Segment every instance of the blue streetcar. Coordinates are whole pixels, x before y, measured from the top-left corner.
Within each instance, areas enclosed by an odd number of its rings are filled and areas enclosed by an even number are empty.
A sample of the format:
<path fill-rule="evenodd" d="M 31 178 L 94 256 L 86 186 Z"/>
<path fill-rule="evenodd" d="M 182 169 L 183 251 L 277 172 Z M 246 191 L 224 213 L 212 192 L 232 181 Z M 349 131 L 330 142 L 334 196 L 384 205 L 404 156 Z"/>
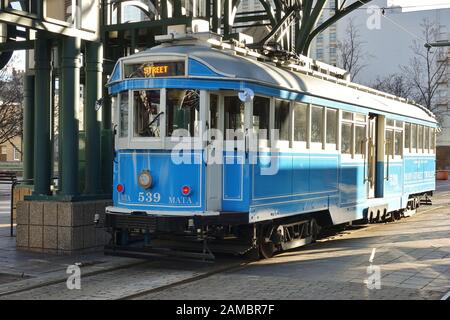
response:
<path fill-rule="evenodd" d="M 200 247 L 200 257 L 212 257 L 212 252 L 225 250 L 240 253 L 258 250 L 263 257 L 271 257 L 274 252 L 294 248 L 314 241 L 320 228 L 360 220 L 371 222 L 393 220 L 412 213 L 424 200 L 428 201 L 435 188 L 435 141 L 437 121 L 429 111 L 408 101 L 349 82 L 342 70 L 304 57 L 282 59 L 275 56 L 263 55 L 236 43 L 226 43 L 218 39 L 196 39 L 188 37 L 163 43 L 159 46 L 121 59 L 117 64 L 108 85 L 113 101 L 116 133 L 115 148 L 113 206 L 106 209 L 106 224 L 112 235 L 112 240 L 106 251 L 112 254 L 151 254 L 161 248 L 167 253 L 173 252 L 196 256 L 193 248 Z M 211 155 L 220 160 L 212 163 L 208 159 Z M 188 134 L 177 140 L 180 130 Z M 256 137 L 251 144 L 249 136 Z"/>

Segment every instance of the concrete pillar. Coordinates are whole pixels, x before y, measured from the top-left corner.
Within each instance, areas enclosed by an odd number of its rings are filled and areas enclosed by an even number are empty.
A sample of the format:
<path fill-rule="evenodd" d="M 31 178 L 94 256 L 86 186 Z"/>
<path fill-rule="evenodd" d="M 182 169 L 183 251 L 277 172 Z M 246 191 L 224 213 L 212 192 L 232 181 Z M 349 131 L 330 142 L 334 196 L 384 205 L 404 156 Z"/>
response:
<path fill-rule="evenodd" d="M 34 129 L 34 176 L 35 180 L 34 187 L 34 195 L 50 195 L 50 188 L 51 182 L 50 178 L 51 172 L 50 168 L 51 164 L 50 108 L 51 104 L 51 46 L 44 32 L 38 32 L 35 44 L 35 74 L 36 78 L 35 85 L 35 106 Z"/>
<path fill-rule="evenodd" d="M 24 169 L 23 178 L 26 180 L 32 180 L 34 177 L 34 137 L 34 111 L 35 103 L 34 105 L 35 91 L 35 75 L 26 75 L 24 78 L 24 91 L 23 114 L 23 165 Z"/>
<path fill-rule="evenodd" d="M 86 87 L 85 119 L 86 141 L 86 168 L 85 172 L 86 176 L 85 191 L 86 194 L 101 194 L 101 161 L 100 124 L 98 120 L 98 111 L 95 110 L 97 100 L 101 99 L 102 93 L 102 87 L 103 79 L 102 75 L 103 69 L 103 48 L 101 43 L 91 42 L 86 42 Z"/>
<path fill-rule="evenodd" d="M 64 37 L 62 41 L 62 55 L 61 66 L 62 80 L 60 85 L 63 93 L 61 101 L 60 120 L 61 127 L 59 128 L 61 143 L 60 153 L 59 158 L 61 162 L 60 183 L 60 194 L 64 196 L 72 197 L 77 195 L 78 177 L 78 122 L 75 116 L 75 109 L 79 107 L 80 87 L 80 56 L 81 40 L 78 38 Z"/>

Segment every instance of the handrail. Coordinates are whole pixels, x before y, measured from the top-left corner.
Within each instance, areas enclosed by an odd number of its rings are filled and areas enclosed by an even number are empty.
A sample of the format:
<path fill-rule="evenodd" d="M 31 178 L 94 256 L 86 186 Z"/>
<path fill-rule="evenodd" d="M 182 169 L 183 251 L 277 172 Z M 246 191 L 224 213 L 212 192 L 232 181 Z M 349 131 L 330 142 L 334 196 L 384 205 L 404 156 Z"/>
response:
<path fill-rule="evenodd" d="M 361 150 L 364 150 L 363 157 L 364 162 L 363 163 L 363 182 L 364 184 L 369 180 L 366 177 L 366 163 L 368 156 L 367 158 L 367 153 L 369 152 L 367 148 L 366 149 L 365 139 L 364 139 L 362 140 L 361 141 Z"/>
<path fill-rule="evenodd" d="M 389 146 L 387 154 L 387 169 L 386 171 L 387 175 L 385 179 L 387 181 L 389 181 L 390 161 L 390 152 L 391 150 L 390 145 L 391 143 L 387 141 L 386 140 L 386 145 Z"/>

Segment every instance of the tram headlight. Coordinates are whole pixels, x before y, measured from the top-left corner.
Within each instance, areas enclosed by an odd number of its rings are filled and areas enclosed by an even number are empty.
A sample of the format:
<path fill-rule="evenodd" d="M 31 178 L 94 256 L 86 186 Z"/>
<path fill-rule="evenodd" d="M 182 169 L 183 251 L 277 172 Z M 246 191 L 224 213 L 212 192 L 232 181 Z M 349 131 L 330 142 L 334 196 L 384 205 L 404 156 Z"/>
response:
<path fill-rule="evenodd" d="M 153 179 L 150 173 L 151 172 L 147 170 L 143 170 L 138 177 L 138 183 L 142 188 L 147 189 L 151 188 L 153 183 Z"/>

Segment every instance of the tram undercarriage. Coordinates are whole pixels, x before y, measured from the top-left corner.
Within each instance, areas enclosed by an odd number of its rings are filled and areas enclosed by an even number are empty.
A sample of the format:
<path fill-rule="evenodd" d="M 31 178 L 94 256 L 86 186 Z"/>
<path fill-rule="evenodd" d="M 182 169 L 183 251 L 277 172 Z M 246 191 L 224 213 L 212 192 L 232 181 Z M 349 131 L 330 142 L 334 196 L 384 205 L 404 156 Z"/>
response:
<path fill-rule="evenodd" d="M 158 217 L 139 214 L 135 215 L 107 214 L 106 225 L 112 235 L 110 243 L 105 250 L 105 254 L 133 257 L 143 257 L 162 256 L 209 261 L 216 259 L 213 253 L 224 253 L 238 255 L 245 255 L 251 258 L 270 258 L 277 252 L 284 251 L 300 247 L 314 242 L 317 238 L 321 228 L 313 216 L 308 217 L 304 215 L 253 224 L 241 224 L 238 217 L 232 224 L 210 224 L 214 220 L 210 218 L 204 220 L 199 217 L 194 218 Z"/>
<path fill-rule="evenodd" d="M 316 241 L 322 229 L 333 226 L 329 211 L 299 215 L 251 224 L 246 223 L 248 213 L 224 213 L 219 216 L 171 217 L 150 216 L 144 213 L 122 214 L 107 213 L 105 224 L 112 236 L 110 243 L 105 249 L 105 254 L 133 257 L 149 258 L 155 256 L 161 256 L 208 261 L 213 261 L 216 253 L 222 253 L 238 255 L 245 255 L 252 259 L 267 259 L 272 257 L 275 253 L 289 250 L 310 244 Z M 432 193 L 424 193 L 411 196 L 405 209 L 388 212 L 387 207 L 382 205 L 375 207 L 368 208 L 366 218 L 359 222 L 365 223 L 384 223 L 391 222 L 412 216 L 421 205 L 432 205 L 431 199 Z"/>

